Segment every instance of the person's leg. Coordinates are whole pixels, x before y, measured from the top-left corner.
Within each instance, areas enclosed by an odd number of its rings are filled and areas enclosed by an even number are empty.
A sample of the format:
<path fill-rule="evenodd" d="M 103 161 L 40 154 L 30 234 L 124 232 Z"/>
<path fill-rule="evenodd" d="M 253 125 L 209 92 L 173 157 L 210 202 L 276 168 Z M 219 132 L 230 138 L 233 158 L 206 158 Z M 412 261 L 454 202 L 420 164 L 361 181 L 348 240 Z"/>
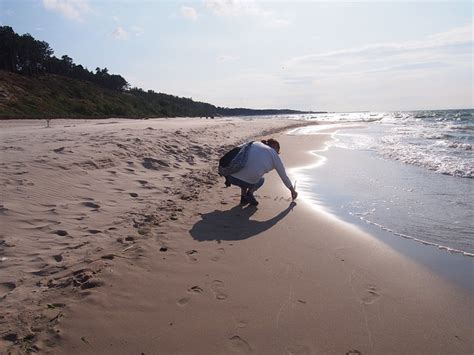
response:
<path fill-rule="evenodd" d="M 247 198 L 247 194 L 249 190 L 249 189 L 245 187 L 241 187 L 241 196 L 240 203 L 241 205 L 245 205 L 249 203 L 248 199 Z"/>
<path fill-rule="evenodd" d="M 239 186 L 241 189 L 241 196 L 240 203 L 241 205 L 245 205 L 249 203 L 249 202 L 247 198 L 248 192 L 249 190 L 253 185 L 236 178 L 232 176 L 228 176 L 228 179 L 229 183 L 235 186 Z"/>
<path fill-rule="evenodd" d="M 247 200 L 250 205 L 256 206 L 259 204 L 257 200 L 255 198 L 253 194 L 256 191 L 264 184 L 264 178 L 262 177 L 259 181 L 250 188 L 248 189 L 247 196 L 246 195 Z"/>
<path fill-rule="evenodd" d="M 253 193 L 259 189 L 264 183 L 265 180 L 263 176 L 259 181 L 248 190 L 248 193 L 253 195 Z"/>

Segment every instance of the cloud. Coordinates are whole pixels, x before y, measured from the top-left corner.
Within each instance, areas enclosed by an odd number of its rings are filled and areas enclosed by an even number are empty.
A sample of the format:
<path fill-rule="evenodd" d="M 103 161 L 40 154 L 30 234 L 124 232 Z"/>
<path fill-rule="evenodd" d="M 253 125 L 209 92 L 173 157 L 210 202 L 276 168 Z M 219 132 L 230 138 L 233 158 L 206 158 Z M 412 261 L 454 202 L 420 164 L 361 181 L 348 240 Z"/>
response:
<path fill-rule="evenodd" d="M 43 0 L 43 5 L 47 10 L 59 13 L 66 17 L 66 18 L 78 21 L 83 21 L 83 15 L 91 12 L 91 8 L 88 3 L 88 0 Z"/>
<path fill-rule="evenodd" d="M 470 24 L 470 25 L 454 28 L 448 31 L 441 33 L 435 34 L 429 37 L 432 44 L 438 43 L 438 45 L 448 43 L 455 44 L 472 43 L 473 41 L 474 28 L 474 24 Z"/>
<path fill-rule="evenodd" d="M 215 15 L 222 16 L 232 16 L 253 15 L 257 16 L 261 14 L 263 10 L 257 6 L 255 2 L 251 0 L 205 0 L 206 7 L 210 9 Z"/>
<path fill-rule="evenodd" d="M 473 46 L 473 25 L 453 29 L 449 31 L 428 36 L 423 40 L 392 43 L 384 43 L 372 44 L 364 46 L 302 56 L 293 58 L 284 63 L 285 68 L 297 75 L 310 72 L 326 75 L 358 74 L 379 72 L 386 71 L 427 70 L 443 68 L 469 59 Z"/>
<path fill-rule="evenodd" d="M 129 33 L 126 31 L 120 26 L 119 26 L 111 33 L 112 37 L 118 40 L 127 40 L 129 37 Z"/>
<path fill-rule="evenodd" d="M 196 11 L 193 7 L 183 6 L 181 8 L 181 15 L 185 18 L 193 21 L 197 20 L 198 16 L 197 12 Z"/>
<path fill-rule="evenodd" d="M 252 0 L 204 0 L 206 7 L 212 11 L 217 16 L 226 16 L 230 17 L 247 16 L 255 17 L 261 19 L 265 25 L 273 27 L 282 27 L 288 25 L 290 21 L 279 18 L 275 12 L 271 10 L 265 9 L 259 5 L 256 1 Z"/>
<path fill-rule="evenodd" d="M 144 29 L 142 27 L 138 26 L 130 26 L 130 27 L 126 29 L 121 26 L 119 26 L 114 29 L 110 35 L 115 39 L 124 41 L 129 39 L 131 35 L 139 36 L 143 34 L 144 33 Z"/>
<path fill-rule="evenodd" d="M 437 108 L 441 105 L 448 107 L 467 107 L 472 89 L 469 80 L 472 76 L 473 26 L 469 25 L 410 41 L 376 43 L 362 46 L 305 55 L 292 58 L 282 64 L 282 71 L 274 74 L 280 84 L 296 99 L 309 93 L 313 94 L 312 101 L 306 101 L 320 108 L 342 110 L 392 109 L 431 107 Z"/>

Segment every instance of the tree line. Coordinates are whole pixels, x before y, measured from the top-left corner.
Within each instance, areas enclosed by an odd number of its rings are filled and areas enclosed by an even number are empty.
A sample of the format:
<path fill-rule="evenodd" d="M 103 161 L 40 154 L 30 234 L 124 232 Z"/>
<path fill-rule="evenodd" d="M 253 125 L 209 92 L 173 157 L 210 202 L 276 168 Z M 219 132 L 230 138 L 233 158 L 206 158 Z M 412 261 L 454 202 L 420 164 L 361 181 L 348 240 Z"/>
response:
<path fill-rule="evenodd" d="M 107 68 L 96 68 L 94 72 L 74 63 L 73 59 L 67 55 L 57 58 L 53 50 L 47 42 L 37 40 L 29 34 L 18 35 L 10 26 L 0 26 L 0 70 L 21 76 L 24 85 L 30 89 L 23 95 L 13 95 L 17 101 L 4 103 L 3 110 L 0 105 L 0 117 L 104 117 L 108 116 L 121 117 L 174 117 L 179 116 L 200 117 L 294 114 L 304 112 L 291 110 L 258 110 L 238 108 L 217 107 L 211 104 L 194 101 L 190 98 L 184 98 L 134 87 L 133 89 L 122 76 L 109 73 Z M 11 83 L 13 79 L 1 74 L 0 78 Z M 50 75 L 44 80 L 38 80 L 39 76 Z M 74 79 L 69 82 L 64 77 Z M 11 86 L 11 90 L 16 90 Z"/>
<path fill-rule="evenodd" d="M 105 88 L 117 91 L 124 91 L 129 88 L 129 84 L 122 76 L 114 74 L 109 74 L 107 69 L 96 68 L 95 73 L 80 65 L 76 65 L 69 56 L 63 55 L 60 59 L 54 56 L 54 51 L 47 42 L 37 40 L 29 34 L 18 35 L 10 26 L 0 26 L 0 70 L 4 70 L 18 74 L 32 76 L 46 74 L 54 74 L 91 82 Z"/>

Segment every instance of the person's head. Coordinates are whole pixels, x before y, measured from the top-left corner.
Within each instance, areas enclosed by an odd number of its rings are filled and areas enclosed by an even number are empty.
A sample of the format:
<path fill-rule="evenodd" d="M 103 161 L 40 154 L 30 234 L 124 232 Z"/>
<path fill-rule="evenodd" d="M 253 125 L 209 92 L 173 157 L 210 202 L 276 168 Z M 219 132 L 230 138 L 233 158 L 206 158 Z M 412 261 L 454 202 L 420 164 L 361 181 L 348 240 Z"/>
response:
<path fill-rule="evenodd" d="M 275 150 L 279 155 L 280 151 L 280 145 L 278 141 L 272 138 L 271 138 L 267 140 L 262 140 L 261 142 L 269 146 Z"/>

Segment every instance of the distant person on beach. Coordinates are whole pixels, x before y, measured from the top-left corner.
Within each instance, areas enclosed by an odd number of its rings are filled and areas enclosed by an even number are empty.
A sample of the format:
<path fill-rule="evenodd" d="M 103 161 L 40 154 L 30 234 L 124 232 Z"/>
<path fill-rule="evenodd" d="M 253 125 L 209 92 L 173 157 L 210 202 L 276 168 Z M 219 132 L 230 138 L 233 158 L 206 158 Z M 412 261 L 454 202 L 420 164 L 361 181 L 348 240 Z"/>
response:
<path fill-rule="evenodd" d="M 283 164 L 279 156 L 280 150 L 280 145 L 278 141 L 274 139 L 270 139 L 259 142 L 253 142 L 249 148 L 248 159 L 244 167 L 239 171 L 228 176 L 230 184 L 241 187 L 241 205 L 249 204 L 254 206 L 258 205 L 258 201 L 254 198 L 254 192 L 260 188 L 264 184 L 264 179 L 263 175 L 275 168 L 281 179 L 285 185 L 291 192 L 292 199 L 296 199 L 298 194 L 287 175 Z"/>

